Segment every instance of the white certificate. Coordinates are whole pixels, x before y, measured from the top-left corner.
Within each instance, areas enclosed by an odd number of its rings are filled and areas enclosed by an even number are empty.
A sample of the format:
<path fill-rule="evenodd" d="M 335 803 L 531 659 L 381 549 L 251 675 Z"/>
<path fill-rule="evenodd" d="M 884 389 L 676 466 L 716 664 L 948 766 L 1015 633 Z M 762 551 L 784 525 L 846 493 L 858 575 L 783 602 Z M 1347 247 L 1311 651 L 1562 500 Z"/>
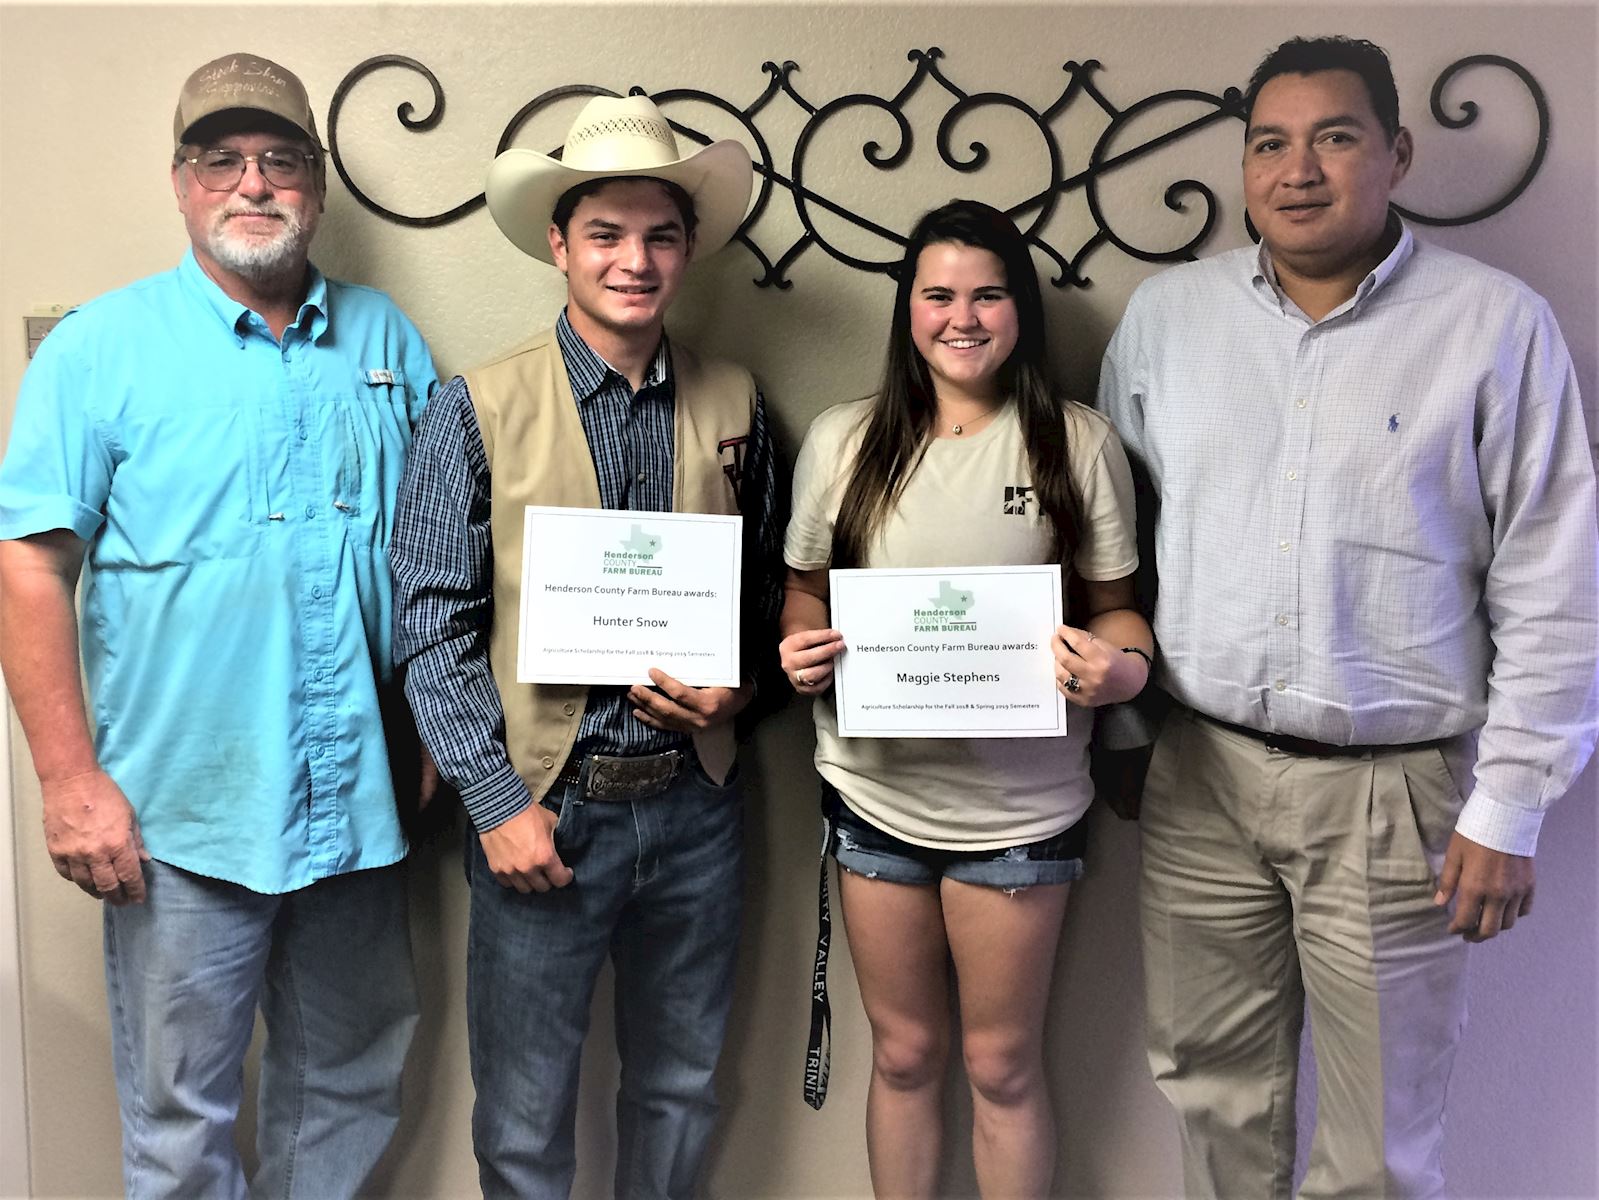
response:
<path fill-rule="evenodd" d="M 856 570 L 830 571 L 831 621 L 842 635 L 846 649 L 837 661 L 835 689 L 839 735 L 850 737 L 1052 737 L 1067 733 L 1065 702 L 1056 685 L 1050 639 L 1061 618 L 1061 569 L 1055 566 Z"/>
<path fill-rule="evenodd" d="M 742 517 L 736 516 L 527 506 L 525 516 L 517 678 L 519 682 L 613 684 L 649 683 L 648 668 L 655 667 L 689 685 L 738 687 L 740 683 L 739 622 Z"/>

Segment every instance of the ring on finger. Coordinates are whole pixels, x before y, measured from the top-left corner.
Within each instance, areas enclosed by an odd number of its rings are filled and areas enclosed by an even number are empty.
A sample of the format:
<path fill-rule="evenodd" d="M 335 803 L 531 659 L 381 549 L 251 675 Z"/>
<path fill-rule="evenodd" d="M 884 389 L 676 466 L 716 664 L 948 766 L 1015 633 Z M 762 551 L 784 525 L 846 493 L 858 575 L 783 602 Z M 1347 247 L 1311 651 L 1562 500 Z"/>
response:
<path fill-rule="evenodd" d="M 1078 676 L 1074 674 L 1069 674 L 1063 685 L 1066 691 L 1073 693 L 1078 693 L 1081 689 L 1081 682 Z"/>
<path fill-rule="evenodd" d="M 805 669 L 800 669 L 795 672 L 795 679 L 798 685 L 803 686 L 808 686 L 808 681 Z"/>

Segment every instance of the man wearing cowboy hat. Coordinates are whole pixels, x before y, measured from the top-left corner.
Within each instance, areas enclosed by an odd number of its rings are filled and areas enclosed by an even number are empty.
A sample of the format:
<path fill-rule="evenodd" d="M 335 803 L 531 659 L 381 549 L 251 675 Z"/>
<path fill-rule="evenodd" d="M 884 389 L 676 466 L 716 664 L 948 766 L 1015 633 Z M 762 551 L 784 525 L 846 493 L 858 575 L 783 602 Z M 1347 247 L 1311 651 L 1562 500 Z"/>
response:
<path fill-rule="evenodd" d="M 242 1197 L 247 1188 L 233 1137 L 245 1055 L 259 1006 L 267 1031 L 259 1080 L 257 1196 L 353 1196 L 389 1140 L 398 1118 L 400 1074 L 417 1016 L 402 866 L 407 847 L 398 819 L 379 699 L 389 670 L 389 577 L 384 551 L 403 454 L 436 378 L 423 338 L 384 295 L 326 279 L 307 259 L 326 193 L 323 155 L 304 85 L 276 62 L 241 52 L 208 62 L 189 77 L 177 102 L 171 180 L 192 247 L 177 268 L 101 297 L 70 313 L 42 344 L 23 381 L 0 487 L 0 657 L 41 781 L 45 843 L 58 872 L 104 904 L 106 976 L 129 1196 Z M 93 703 L 86 709 L 78 667 L 79 634 Z M 73 602 L 83 572 L 81 627 Z"/>
<path fill-rule="evenodd" d="M 615 1192 L 622 1197 L 685 1197 L 693 1192 L 715 1116 L 713 1076 L 728 1015 L 739 923 L 742 855 L 741 796 L 732 772 L 733 725 L 755 688 L 691 688 L 655 669 L 651 688 L 519 685 L 516 670 L 524 505 L 744 514 L 743 662 L 771 659 L 782 578 L 773 458 L 760 394 L 742 367 L 702 358 L 663 333 L 663 320 L 689 263 L 726 244 L 746 215 L 752 169 L 744 147 L 727 140 L 682 157 L 669 123 L 646 97 L 597 98 L 583 108 L 558 160 L 521 149 L 501 153 L 488 173 L 488 209 L 513 244 L 567 276 L 567 303 L 553 329 L 444 387 L 423 421 L 405 477 L 394 543 L 397 654 L 408 663 L 407 693 L 441 773 L 459 789 L 474 825 L 467 846 L 471 899 L 468 1006 L 476 1152 L 486 1196 L 567 1197 L 575 1174 L 573 1127 L 579 1061 L 596 977 L 607 954 L 615 964 L 617 1040 L 622 1062 Z"/>

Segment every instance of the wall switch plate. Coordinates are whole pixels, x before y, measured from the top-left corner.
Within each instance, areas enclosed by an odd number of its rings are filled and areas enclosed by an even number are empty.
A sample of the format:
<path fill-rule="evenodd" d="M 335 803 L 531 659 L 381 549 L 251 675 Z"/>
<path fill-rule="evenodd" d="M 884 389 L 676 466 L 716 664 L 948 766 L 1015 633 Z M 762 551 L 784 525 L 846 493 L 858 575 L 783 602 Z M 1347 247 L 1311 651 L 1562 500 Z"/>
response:
<path fill-rule="evenodd" d="M 36 305 L 24 316 L 27 358 L 31 361 L 43 339 L 67 312 L 70 306 L 62 304 Z"/>

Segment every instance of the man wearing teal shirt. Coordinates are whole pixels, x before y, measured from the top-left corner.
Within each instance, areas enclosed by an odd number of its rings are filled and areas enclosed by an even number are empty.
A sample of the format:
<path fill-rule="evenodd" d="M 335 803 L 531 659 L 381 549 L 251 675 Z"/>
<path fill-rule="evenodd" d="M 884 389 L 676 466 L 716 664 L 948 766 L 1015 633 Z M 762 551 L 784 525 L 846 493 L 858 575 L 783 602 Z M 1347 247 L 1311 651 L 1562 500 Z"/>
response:
<path fill-rule="evenodd" d="M 306 258 L 326 194 L 325 162 L 304 88 L 290 72 L 258 56 L 235 53 L 197 69 L 178 100 L 172 182 L 192 247 L 179 266 L 83 305 L 48 336 L 24 379 L 0 480 L 0 659 L 41 779 L 46 844 L 58 872 L 104 902 L 107 979 L 128 1195 L 238 1197 L 247 1190 L 232 1136 L 242 1061 L 259 1003 L 269 1033 L 262 1063 L 256 1195 L 352 1196 L 387 1143 L 398 1115 L 400 1070 L 416 1018 L 398 819 L 379 700 L 390 684 L 390 581 L 385 552 L 401 468 L 415 422 L 437 382 L 425 343 L 410 322 L 379 292 L 326 280 Z M 87 705 L 78 678 L 79 643 L 91 690 Z M 72 600 L 82 570 L 82 621 Z"/>

